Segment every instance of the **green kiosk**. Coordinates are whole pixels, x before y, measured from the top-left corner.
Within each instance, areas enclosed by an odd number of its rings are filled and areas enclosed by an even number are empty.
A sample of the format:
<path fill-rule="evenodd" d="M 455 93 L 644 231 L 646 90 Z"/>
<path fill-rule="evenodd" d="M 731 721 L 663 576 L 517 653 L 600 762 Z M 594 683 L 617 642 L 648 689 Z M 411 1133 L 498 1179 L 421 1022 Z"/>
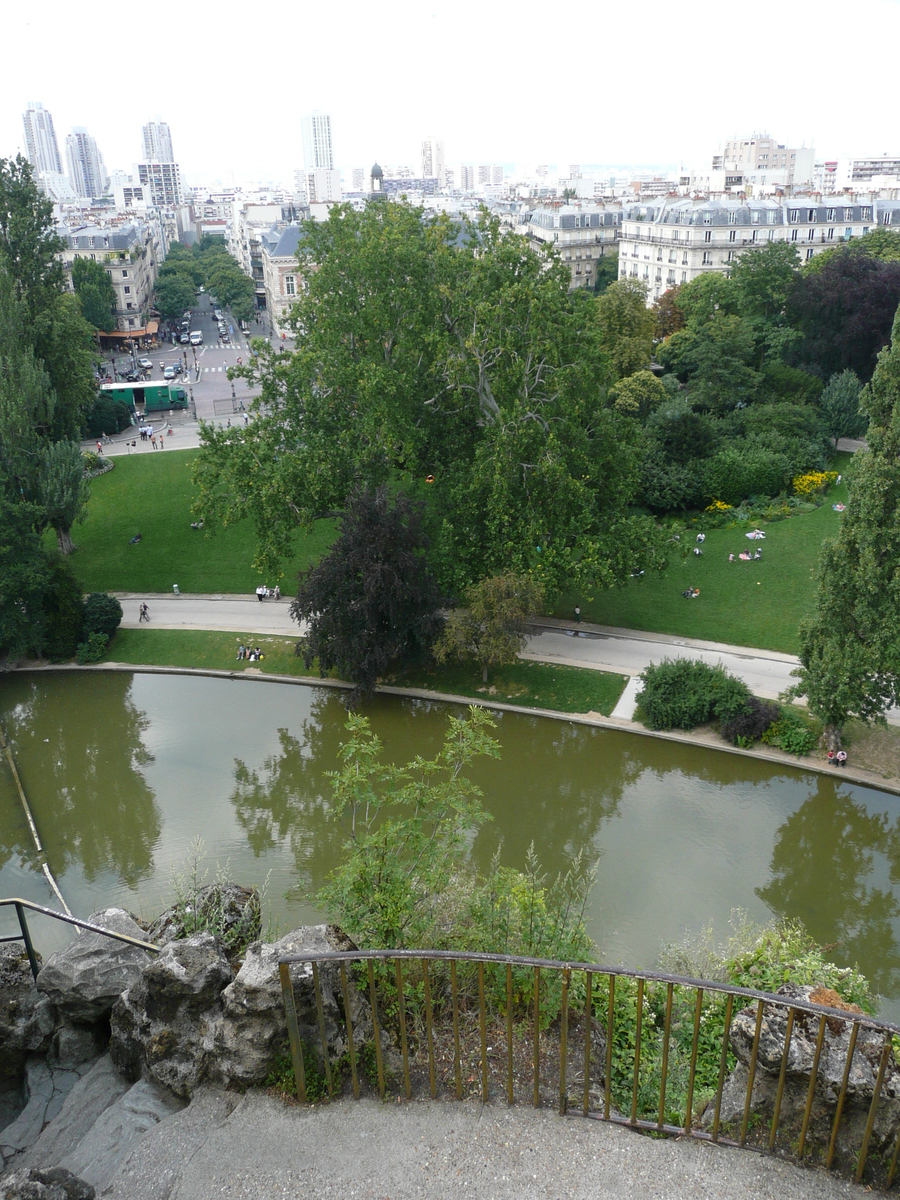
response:
<path fill-rule="evenodd" d="M 101 391 L 116 399 L 124 401 L 130 407 L 133 417 L 154 413 L 189 408 L 185 387 L 165 382 L 147 382 L 145 383 L 114 383 L 101 385 Z"/>

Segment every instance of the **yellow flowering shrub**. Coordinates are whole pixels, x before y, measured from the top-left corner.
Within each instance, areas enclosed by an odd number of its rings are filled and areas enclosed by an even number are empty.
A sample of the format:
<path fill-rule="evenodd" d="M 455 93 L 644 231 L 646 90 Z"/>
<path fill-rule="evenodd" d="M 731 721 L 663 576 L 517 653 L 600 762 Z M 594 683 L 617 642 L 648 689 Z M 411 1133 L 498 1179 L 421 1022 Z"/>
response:
<path fill-rule="evenodd" d="M 733 506 L 717 499 L 707 506 L 705 510 L 706 512 L 715 514 L 718 513 L 723 513 L 732 510 Z"/>
<path fill-rule="evenodd" d="M 791 481 L 795 494 L 801 497 L 810 497 L 816 493 L 826 490 L 837 478 L 838 473 L 834 471 L 813 471 L 796 477 Z"/>

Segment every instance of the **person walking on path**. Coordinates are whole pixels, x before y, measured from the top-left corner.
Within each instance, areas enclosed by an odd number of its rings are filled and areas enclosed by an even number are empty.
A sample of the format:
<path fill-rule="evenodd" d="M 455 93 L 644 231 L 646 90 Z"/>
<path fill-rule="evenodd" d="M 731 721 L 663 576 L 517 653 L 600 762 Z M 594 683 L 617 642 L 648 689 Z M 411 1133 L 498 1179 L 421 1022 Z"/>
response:
<path fill-rule="evenodd" d="M 147 603 L 141 603 L 139 610 L 139 624 L 145 621 L 149 623 L 149 613 Z"/>

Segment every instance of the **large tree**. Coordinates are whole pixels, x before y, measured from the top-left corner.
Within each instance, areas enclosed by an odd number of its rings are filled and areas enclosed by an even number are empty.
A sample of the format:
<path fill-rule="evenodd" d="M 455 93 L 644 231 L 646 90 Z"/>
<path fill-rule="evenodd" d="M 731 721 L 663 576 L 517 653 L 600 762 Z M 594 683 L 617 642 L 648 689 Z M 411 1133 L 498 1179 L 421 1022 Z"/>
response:
<path fill-rule="evenodd" d="M 155 288 L 156 305 L 161 315 L 168 320 L 179 318 L 186 310 L 190 309 L 195 300 L 195 287 L 191 275 L 181 271 L 171 271 L 158 278 Z"/>
<path fill-rule="evenodd" d="M 427 542 L 422 525 L 421 507 L 400 493 L 393 501 L 384 485 L 374 490 L 362 488 L 351 494 L 339 536 L 326 557 L 302 575 L 297 596 L 290 609 L 294 619 L 308 626 L 302 650 L 308 667 L 317 659 L 322 675 L 334 668 L 356 685 L 352 701 L 371 694 L 379 678 L 402 659 L 426 655 L 441 625 L 438 613 L 441 596 L 424 558 Z"/>
<path fill-rule="evenodd" d="M 816 609 L 812 617 L 801 626 L 800 681 L 793 691 L 807 696 L 811 710 L 824 720 L 829 745 L 838 746 L 841 726 L 850 715 L 879 721 L 888 707 L 900 704 L 900 625 L 896 619 L 900 606 L 900 309 L 894 321 L 891 347 L 882 351 L 864 402 L 869 413 L 868 450 L 855 455 L 847 508 L 838 537 L 825 543 L 819 569 Z"/>
<path fill-rule="evenodd" d="M 82 312 L 85 318 L 95 329 L 107 332 L 114 330 L 116 326 L 116 294 L 108 272 L 99 262 L 82 257 L 77 257 L 72 264 L 72 276 L 73 286 L 80 302 Z"/>
<path fill-rule="evenodd" d="M 271 569 L 289 550 L 293 528 L 325 513 L 342 510 L 351 489 L 362 481 L 373 487 L 393 476 L 427 495 L 433 561 L 444 586 L 458 592 L 479 578 L 511 570 L 536 577 L 552 594 L 575 582 L 587 593 L 658 561 L 659 538 L 652 523 L 631 513 L 640 460 L 640 429 L 603 403 L 613 377 L 594 306 L 607 300 L 569 294 L 566 267 L 542 262 L 522 238 L 504 236 L 489 218 L 459 225 L 392 202 L 357 213 L 348 207 L 334 208 L 328 222 L 306 226 L 303 248 L 308 285 L 291 317 L 300 336 L 297 352 L 288 360 L 256 342 L 259 359 L 244 370 L 262 383 L 253 440 L 234 430 L 205 427 L 197 474 L 205 519 L 253 517 L 259 536 L 258 561 Z"/>
<path fill-rule="evenodd" d="M 69 554 L 75 549 L 71 536 L 71 530 L 74 524 L 83 520 L 86 514 L 90 491 L 84 475 L 84 460 L 78 442 L 56 442 L 45 447 L 41 462 L 40 481 L 41 500 L 47 525 L 56 531 L 59 552 L 64 556 Z"/>
<path fill-rule="evenodd" d="M 839 439 L 843 437 L 852 438 L 862 437 L 868 425 L 868 417 L 860 408 L 861 382 L 853 371 L 849 369 L 831 377 L 823 391 L 819 401 L 819 406 L 828 434 L 833 440 L 836 448 Z"/>

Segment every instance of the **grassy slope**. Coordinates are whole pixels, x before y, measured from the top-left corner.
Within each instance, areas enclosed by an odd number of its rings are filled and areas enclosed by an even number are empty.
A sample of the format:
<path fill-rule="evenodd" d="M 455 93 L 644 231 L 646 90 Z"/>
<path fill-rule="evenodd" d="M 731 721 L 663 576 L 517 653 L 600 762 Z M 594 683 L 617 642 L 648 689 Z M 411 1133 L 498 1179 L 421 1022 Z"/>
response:
<path fill-rule="evenodd" d="M 699 558 L 693 555 L 694 537 L 687 535 L 687 558 L 675 552 L 666 571 L 632 580 L 626 587 L 599 594 L 590 602 L 570 595 L 558 608 L 556 616 L 571 617 L 574 605 L 580 603 L 583 619 L 604 624 L 796 653 L 798 649 L 798 626 L 801 618 L 811 611 L 814 600 L 814 574 L 823 538 L 836 536 L 841 518 L 830 505 L 847 499 L 845 484 L 831 488 L 827 503 L 814 512 L 759 526 L 766 532 L 765 542 L 752 542 L 743 535 L 753 525 L 709 530 Z M 757 562 L 728 562 L 728 554 L 762 546 L 763 558 Z M 688 601 L 680 594 L 690 586 L 699 589 L 701 597 Z M 838 470 L 845 470 L 850 456 L 839 455 Z"/>
<path fill-rule="evenodd" d="M 597 711 L 609 716 L 628 677 L 583 669 L 527 662 L 521 662 L 493 674 L 487 690 L 483 687 L 478 669 L 452 666 L 431 672 L 410 673 L 389 680 L 393 684 L 512 703 L 574 713 Z M 294 653 L 295 639 L 210 631 L 122 629 L 117 633 L 106 660 L 137 665 L 172 666 L 222 670 L 258 669 L 263 672 L 299 676 L 313 674 Z M 235 658 L 239 642 L 261 647 L 265 656 L 258 664 L 239 663 Z"/>
<path fill-rule="evenodd" d="M 148 592 L 168 592 L 176 582 L 183 592 L 248 593 L 265 581 L 251 565 L 256 546 L 255 534 L 249 521 L 209 534 L 191 529 L 191 504 L 195 494 L 190 475 L 198 452 L 194 450 L 117 457 L 115 469 L 93 481 L 87 520 L 72 531 L 77 550 L 71 562 L 86 591 L 97 590 Z M 335 524 L 330 521 L 319 522 L 308 537 L 297 539 L 297 558 L 285 569 L 285 577 L 292 582 L 296 572 L 321 556 L 334 538 Z M 137 531 L 143 536 L 139 545 L 128 544 Z"/>

